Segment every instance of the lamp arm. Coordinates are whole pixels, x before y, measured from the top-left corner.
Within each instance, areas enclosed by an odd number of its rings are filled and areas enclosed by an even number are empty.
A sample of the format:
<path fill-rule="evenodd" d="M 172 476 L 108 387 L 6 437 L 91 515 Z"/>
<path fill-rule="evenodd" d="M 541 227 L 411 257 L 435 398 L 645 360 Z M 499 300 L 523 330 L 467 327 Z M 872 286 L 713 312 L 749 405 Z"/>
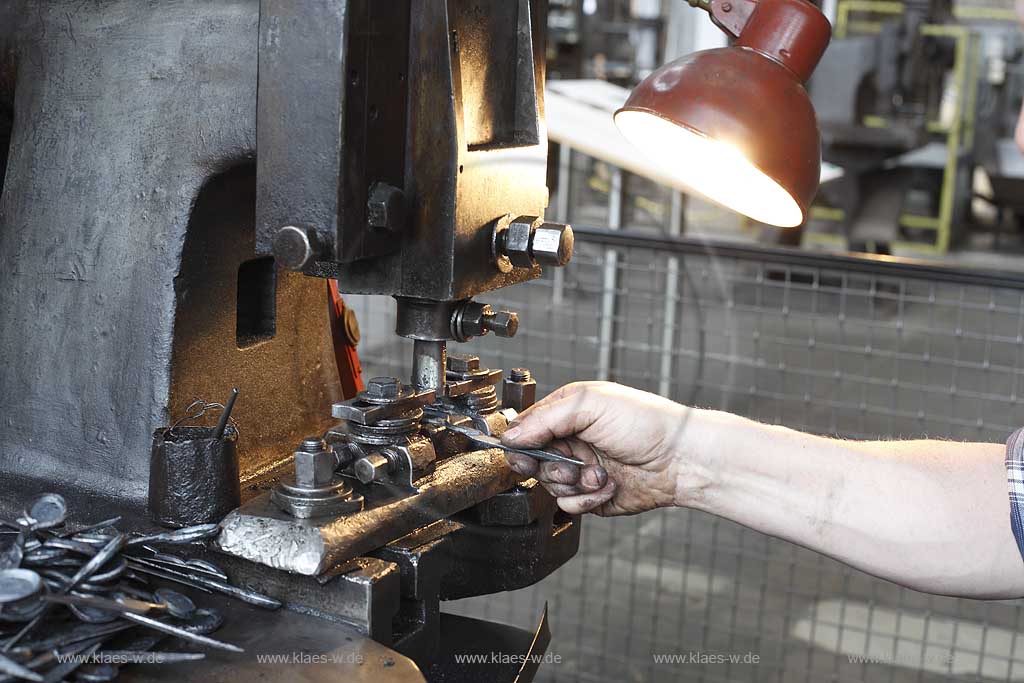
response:
<path fill-rule="evenodd" d="M 706 11 L 710 16 L 712 22 L 724 32 L 734 38 L 739 38 L 740 34 L 746 25 L 757 4 L 756 0 L 686 0 L 690 6 Z"/>
<path fill-rule="evenodd" d="M 829 42 L 832 27 L 819 9 L 806 0 L 687 0 L 688 4 L 708 12 L 712 22 L 728 35 L 736 39 L 735 46 L 749 48 L 759 52 L 787 68 L 803 83 L 807 81 Z"/>

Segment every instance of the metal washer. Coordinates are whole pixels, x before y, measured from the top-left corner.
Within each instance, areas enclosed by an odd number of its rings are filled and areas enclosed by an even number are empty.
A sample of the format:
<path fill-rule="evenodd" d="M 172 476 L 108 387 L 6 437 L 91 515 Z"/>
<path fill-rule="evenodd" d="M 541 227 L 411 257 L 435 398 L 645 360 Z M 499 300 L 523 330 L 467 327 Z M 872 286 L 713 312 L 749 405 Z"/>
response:
<path fill-rule="evenodd" d="M 332 515 L 344 515 L 361 511 L 364 503 L 363 496 L 353 491 L 351 486 L 344 478 L 336 477 L 329 486 L 317 488 L 307 488 L 295 486 L 294 480 L 282 482 L 270 492 L 272 501 L 285 512 L 299 519 L 304 519 Z"/>

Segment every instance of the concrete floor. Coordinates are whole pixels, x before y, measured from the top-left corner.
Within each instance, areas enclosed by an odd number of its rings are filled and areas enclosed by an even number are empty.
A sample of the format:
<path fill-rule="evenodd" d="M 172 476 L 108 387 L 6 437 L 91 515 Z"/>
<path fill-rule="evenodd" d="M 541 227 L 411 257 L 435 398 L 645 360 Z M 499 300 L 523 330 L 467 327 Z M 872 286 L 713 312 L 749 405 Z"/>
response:
<path fill-rule="evenodd" d="M 715 261 L 689 256 L 681 265 L 680 296 L 668 347 L 663 345 L 669 257 L 639 249 L 621 251 L 610 282 L 605 252 L 584 243 L 560 282 L 550 278 L 480 298 L 485 302 L 508 305 L 522 314 L 521 332 L 514 340 L 483 339 L 469 345 L 491 367 L 531 366 L 544 392 L 571 380 L 599 377 L 602 348 L 610 349 L 610 378 L 650 390 L 659 389 L 666 355 L 669 360 L 668 393 L 673 398 L 818 432 L 870 438 L 923 436 L 998 441 L 1023 422 L 1021 361 L 1024 302 L 1022 291 L 895 278 L 856 276 L 837 270 L 808 272 L 751 261 Z M 1011 681 L 1024 679 L 1024 645 L 1017 642 L 1022 625 L 1020 604 L 967 601 L 922 595 L 870 577 L 808 551 L 701 513 L 672 509 L 621 519 L 586 518 L 580 555 L 542 583 L 525 590 L 450 604 L 451 610 L 531 627 L 548 602 L 554 636 L 550 651 L 562 659 L 541 669 L 543 681 L 895 681 Z M 393 303 L 354 297 L 365 337 L 359 351 L 368 374 L 406 372 L 411 344 L 393 336 Z M 614 292 L 611 326 L 601 325 L 608 291 Z"/>

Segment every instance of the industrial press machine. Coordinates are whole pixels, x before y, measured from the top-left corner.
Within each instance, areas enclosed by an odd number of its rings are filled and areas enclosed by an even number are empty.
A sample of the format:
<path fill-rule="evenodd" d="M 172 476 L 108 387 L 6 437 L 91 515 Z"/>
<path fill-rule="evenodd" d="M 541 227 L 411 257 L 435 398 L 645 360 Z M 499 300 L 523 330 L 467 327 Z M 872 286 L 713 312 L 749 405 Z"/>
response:
<path fill-rule="evenodd" d="M 438 602 L 523 587 L 539 580 L 576 554 L 580 520 L 560 513 L 544 490 L 512 473 L 500 451 L 475 448 L 458 427 L 496 435 L 535 398 L 536 383 L 527 369 L 490 369 L 481 358 L 450 352 L 449 345 L 483 335 L 514 336 L 520 322 L 514 311 L 494 310 L 476 297 L 541 276 L 541 268 L 567 265 L 573 249 L 572 228 L 542 219 L 547 205 L 544 103 L 546 2 L 542 0 L 221 0 L 210 2 L 12 0 L 0 4 L 0 149 L 6 150 L 6 173 L 0 166 L 0 383 L 3 510 L 18 508 L 20 491 L 55 490 L 96 510 L 124 510 L 143 528 L 152 431 L 179 418 L 194 398 L 219 398 L 238 386 L 237 423 L 243 505 L 225 518 L 216 556 L 238 579 L 284 601 L 291 611 L 334 622 L 356 650 L 369 637 L 394 657 L 366 680 L 416 680 L 404 654 L 430 677 L 454 679 L 441 655 L 455 631 L 481 642 L 514 638 L 507 629 L 445 624 Z M 408 374 L 360 381 L 338 377 L 324 279 L 342 292 L 395 297 L 399 335 L 412 341 Z M 515 646 L 535 652 L 546 647 L 547 624 Z M 528 681 L 531 668 L 509 672 Z"/>

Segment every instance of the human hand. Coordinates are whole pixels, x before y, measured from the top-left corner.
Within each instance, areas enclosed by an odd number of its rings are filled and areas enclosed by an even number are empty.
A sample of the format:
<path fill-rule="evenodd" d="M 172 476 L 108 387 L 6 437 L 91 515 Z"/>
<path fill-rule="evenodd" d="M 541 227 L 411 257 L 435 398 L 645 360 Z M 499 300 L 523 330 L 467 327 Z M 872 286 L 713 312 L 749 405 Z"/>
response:
<path fill-rule="evenodd" d="M 577 458 L 589 464 L 582 468 L 565 463 L 539 462 L 525 455 L 506 453 L 509 464 L 517 473 L 535 477 L 557 498 L 559 507 L 572 515 L 590 511 L 603 516 L 632 514 L 675 504 L 679 469 L 678 448 L 690 409 L 656 395 L 610 382 L 579 382 L 563 386 L 519 415 L 502 436 L 503 444 L 523 448 L 545 447 Z"/>

